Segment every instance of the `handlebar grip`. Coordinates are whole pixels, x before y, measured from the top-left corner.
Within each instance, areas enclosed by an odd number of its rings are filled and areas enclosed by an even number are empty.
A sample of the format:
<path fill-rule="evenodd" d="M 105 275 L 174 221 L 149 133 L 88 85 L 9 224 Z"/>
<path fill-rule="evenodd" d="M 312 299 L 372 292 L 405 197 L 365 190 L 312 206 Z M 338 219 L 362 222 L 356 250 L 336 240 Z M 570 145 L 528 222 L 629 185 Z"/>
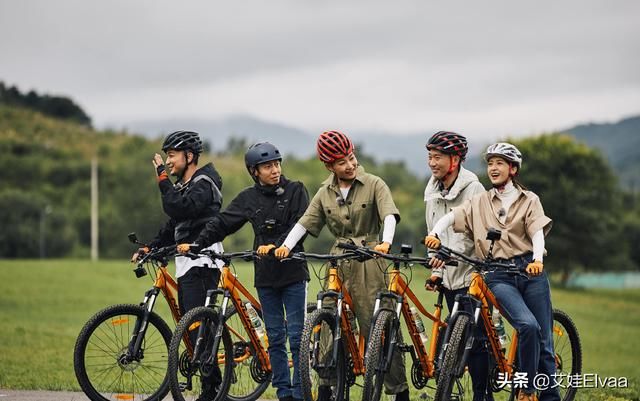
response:
<path fill-rule="evenodd" d="M 349 250 L 356 250 L 359 248 L 355 245 L 350 243 L 343 242 L 339 242 L 337 245 L 338 248 Z"/>

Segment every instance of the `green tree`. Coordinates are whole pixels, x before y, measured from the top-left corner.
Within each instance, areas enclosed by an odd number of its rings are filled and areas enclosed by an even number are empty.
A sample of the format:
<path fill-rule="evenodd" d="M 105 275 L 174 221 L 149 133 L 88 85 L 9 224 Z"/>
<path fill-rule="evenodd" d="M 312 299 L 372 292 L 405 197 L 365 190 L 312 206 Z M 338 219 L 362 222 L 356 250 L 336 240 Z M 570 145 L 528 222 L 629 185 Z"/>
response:
<path fill-rule="evenodd" d="M 625 244 L 621 237 L 621 196 L 614 173 L 600 153 L 566 135 L 556 134 L 550 134 L 513 141 L 523 154 L 523 166 L 520 176 L 522 182 L 531 190 L 540 196 L 546 214 L 554 220 L 553 227 L 546 241 L 547 256 L 544 261 L 551 271 L 561 271 L 565 280 L 572 269 L 580 268 L 592 270 L 617 269 L 629 268 L 631 264 Z"/>

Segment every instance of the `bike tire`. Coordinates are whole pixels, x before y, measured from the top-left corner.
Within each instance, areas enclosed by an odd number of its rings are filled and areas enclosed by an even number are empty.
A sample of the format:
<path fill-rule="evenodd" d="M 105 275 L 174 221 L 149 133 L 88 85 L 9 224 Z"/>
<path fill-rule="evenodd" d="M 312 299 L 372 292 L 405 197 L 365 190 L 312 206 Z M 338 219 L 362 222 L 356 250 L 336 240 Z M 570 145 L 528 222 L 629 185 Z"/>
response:
<path fill-rule="evenodd" d="M 346 389 L 346 369 L 343 340 L 337 341 L 337 358 L 335 366 L 323 366 L 333 351 L 333 346 L 336 332 L 335 321 L 335 310 L 322 308 L 315 310 L 307 316 L 301 336 L 299 356 L 300 366 L 299 365 L 302 394 L 305 401 L 314 401 L 318 399 L 318 388 L 321 381 L 329 381 L 331 390 L 331 399 L 335 401 L 343 401 Z"/>
<path fill-rule="evenodd" d="M 564 375 L 560 377 L 570 377 L 582 373 L 582 352 L 580 339 L 578 331 L 574 323 L 568 314 L 558 309 L 553 309 L 553 315 L 554 323 L 553 327 L 554 347 L 554 352 L 556 356 L 556 373 Z M 560 394 L 562 401 L 571 401 L 575 398 L 577 387 L 573 386 L 565 388 L 559 386 Z"/>
<path fill-rule="evenodd" d="M 369 401 L 379 401 L 382 396 L 382 389 L 384 382 L 385 373 L 383 366 L 388 364 L 387 357 L 391 345 L 392 329 L 395 316 L 391 311 L 385 310 L 381 310 L 378 314 L 373 324 L 368 344 L 364 362 L 366 369 L 364 377 L 362 400 Z M 394 349 L 390 355 L 393 358 Z"/>
<path fill-rule="evenodd" d="M 226 313 L 226 317 L 225 321 L 229 331 L 233 345 L 233 353 L 234 357 L 233 372 L 227 396 L 227 401 L 256 401 L 266 390 L 271 382 L 272 374 L 271 372 L 265 375 L 260 372 L 255 372 L 255 367 L 259 365 L 259 359 L 239 316 L 234 306 L 230 305 Z M 256 310 L 261 319 L 263 319 L 261 310 Z"/>
<path fill-rule="evenodd" d="M 195 400 L 204 396 L 202 377 L 210 375 L 212 369 L 219 369 L 219 358 L 222 358 L 222 369 L 220 369 L 220 382 L 217 387 L 215 397 L 210 398 L 210 401 L 219 401 L 225 399 L 231 380 L 233 369 L 233 345 L 228 329 L 223 327 L 221 341 L 219 345 L 223 349 L 210 350 L 216 332 L 219 326 L 219 314 L 213 309 L 205 306 L 192 309 L 184 315 L 178 324 L 170 342 L 168 366 L 169 385 L 174 401 L 188 401 Z M 203 334 L 197 340 L 201 345 L 199 354 L 190 358 L 186 350 L 183 339 L 184 334 L 198 330 L 198 335 Z M 206 362 L 211 352 L 215 352 L 215 366 Z M 190 389 L 185 389 L 184 383 L 180 380 L 192 380 Z M 195 369 L 192 364 L 196 364 Z"/>
<path fill-rule="evenodd" d="M 468 339 L 471 334 L 472 324 L 469 316 L 465 314 L 460 314 L 455 320 L 446 350 L 444 352 L 443 360 L 437 380 L 437 384 L 434 401 L 448 401 L 452 398 L 452 394 L 454 386 L 461 387 L 458 383 L 459 377 L 459 373 L 461 369 L 464 375 L 464 370 L 460 368 L 461 359 Z"/>
<path fill-rule="evenodd" d="M 171 328 L 154 312 L 150 313 L 141 352 L 136 360 L 127 362 L 123 359 L 137 320 L 142 318 L 145 312 L 143 307 L 131 304 L 120 304 L 108 307 L 98 312 L 89 319 L 80 332 L 74 348 L 74 371 L 80 387 L 90 400 L 99 401 L 124 399 L 145 400 L 149 401 L 162 399 L 170 392 L 167 374 L 167 360 L 171 338 Z"/>

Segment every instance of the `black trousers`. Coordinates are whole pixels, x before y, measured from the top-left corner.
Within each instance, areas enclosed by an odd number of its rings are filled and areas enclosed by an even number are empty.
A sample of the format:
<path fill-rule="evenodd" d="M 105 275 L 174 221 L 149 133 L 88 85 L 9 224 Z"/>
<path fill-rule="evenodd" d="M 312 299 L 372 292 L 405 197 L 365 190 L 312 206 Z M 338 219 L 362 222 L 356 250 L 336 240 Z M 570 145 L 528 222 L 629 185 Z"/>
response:
<path fill-rule="evenodd" d="M 489 363 L 489 353 L 486 346 L 487 340 L 487 336 L 483 325 L 479 324 L 475 329 L 474 335 L 475 339 L 473 347 L 469 356 L 468 365 L 473 387 L 473 401 L 493 401 L 493 393 L 488 387 Z M 445 289 L 444 293 L 447 305 L 450 313 L 454 303 L 456 295 L 461 294 L 466 294 L 468 290 L 468 286 L 460 289 L 454 290 Z M 472 305 L 465 303 L 460 303 L 459 308 L 467 311 L 473 313 Z"/>

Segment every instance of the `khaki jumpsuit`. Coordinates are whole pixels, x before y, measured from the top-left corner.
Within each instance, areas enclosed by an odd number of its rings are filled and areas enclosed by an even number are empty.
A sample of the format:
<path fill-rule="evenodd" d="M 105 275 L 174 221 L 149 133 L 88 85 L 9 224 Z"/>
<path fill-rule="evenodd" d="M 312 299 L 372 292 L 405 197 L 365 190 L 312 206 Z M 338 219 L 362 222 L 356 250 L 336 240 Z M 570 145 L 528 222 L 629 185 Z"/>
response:
<path fill-rule="evenodd" d="M 358 167 L 356 177 L 348 193 L 347 198 L 343 200 L 336 176 L 332 174 L 324 181 L 304 214 L 298 222 L 313 236 L 317 236 L 325 224 L 336 239 L 330 253 L 340 253 L 344 251 L 336 247 L 337 243 L 351 240 L 358 245 L 364 244 L 370 247 L 376 245 L 384 217 L 388 215 L 395 215 L 396 221 L 400 220 L 399 212 L 393 201 L 391 193 L 385 182 L 377 176 L 366 173 L 362 167 Z M 385 263 L 379 259 L 371 259 L 364 262 L 352 260 L 344 261 L 339 270 L 340 278 L 352 297 L 354 310 L 361 332 L 368 341 L 376 294 L 380 290 L 386 288 L 384 272 Z M 387 394 L 396 394 L 408 388 L 402 352 L 395 352 L 390 370 L 385 377 L 385 386 Z"/>

